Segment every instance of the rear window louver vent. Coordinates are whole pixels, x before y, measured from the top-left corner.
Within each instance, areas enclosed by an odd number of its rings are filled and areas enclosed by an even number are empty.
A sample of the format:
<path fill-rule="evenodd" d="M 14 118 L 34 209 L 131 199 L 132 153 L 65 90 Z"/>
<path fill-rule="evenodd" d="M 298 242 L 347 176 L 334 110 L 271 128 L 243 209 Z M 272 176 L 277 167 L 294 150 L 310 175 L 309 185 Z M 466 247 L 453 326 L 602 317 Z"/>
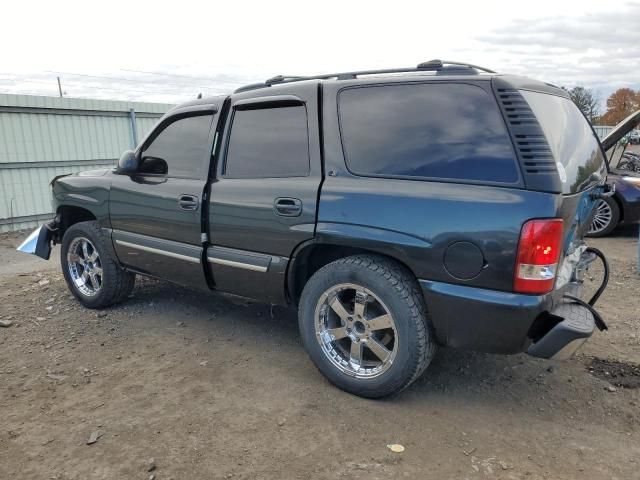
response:
<path fill-rule="evenodd" d="M 526 186 L 531 189 L 551 191 L 560 191 L 559 177 L 557 171 L 556 162 L 540 125 L 529 105 L 517 89 L 509 88 L 496 85 L 498 83 L 503 83 L 498 80 L 494 84 L 494 90 L 513 140 L 525 179 Z"/>
<path fill-rule="evenodd" d="M 524 162 L 525 170 L 529 173 L 540 173 L 546 171 L 556 172 L 556 165 L 553 157 L 544 135 L 516 135 L 516 145 Z"/>

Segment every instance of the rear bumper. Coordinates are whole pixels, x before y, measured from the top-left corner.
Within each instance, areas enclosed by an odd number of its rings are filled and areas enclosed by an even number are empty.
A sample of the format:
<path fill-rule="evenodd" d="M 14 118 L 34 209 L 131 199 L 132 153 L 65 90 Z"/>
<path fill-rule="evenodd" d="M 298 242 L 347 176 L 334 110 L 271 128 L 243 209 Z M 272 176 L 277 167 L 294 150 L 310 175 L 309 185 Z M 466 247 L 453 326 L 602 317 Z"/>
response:
<path fill-rule="evenodd" d="M 590 312 L 584 307 L 569 303 L 561 297 L 566 293 L 574 293 L 578 284 L 569 284 L 562 288 L 541 296 L 517 294 L 424 280 L 419 280 L 429 314 L 434 326 L 438 341 L 447 346 L 493 353 L 511 354 L 525 352 L 542 358 L 568 358 L 594 331 L 594 321 Z"/>
<path fill-rule="evenodd" d="M 543 337 L 539 339 L 527 349 L 527 353 L 533 356 L 544 358 L 551 358 L 561 360 L 571 357 L 578 349 L 592 334 L 595 329 L 595 321 L 591 312 L 582 306 L 572 303 L 561 303 L 552 311 L 552 315 L 562 319 L 546 333 Z"/>

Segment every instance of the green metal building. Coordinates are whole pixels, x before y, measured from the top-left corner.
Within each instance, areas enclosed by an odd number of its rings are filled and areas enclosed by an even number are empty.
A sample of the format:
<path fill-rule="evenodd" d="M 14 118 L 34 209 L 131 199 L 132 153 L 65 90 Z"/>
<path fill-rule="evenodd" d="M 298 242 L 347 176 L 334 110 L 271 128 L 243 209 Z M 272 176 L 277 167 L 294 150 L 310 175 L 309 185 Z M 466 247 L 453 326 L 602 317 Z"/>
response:
<path fill-rule="evenodd" d="M 172 105 L 165 104 L 0 94 L 0 232 L 33 227 L 52 217 L 49 182 L 54 176 L 68 173 L 114 165 L 123 151 L 134 147 Z"/>

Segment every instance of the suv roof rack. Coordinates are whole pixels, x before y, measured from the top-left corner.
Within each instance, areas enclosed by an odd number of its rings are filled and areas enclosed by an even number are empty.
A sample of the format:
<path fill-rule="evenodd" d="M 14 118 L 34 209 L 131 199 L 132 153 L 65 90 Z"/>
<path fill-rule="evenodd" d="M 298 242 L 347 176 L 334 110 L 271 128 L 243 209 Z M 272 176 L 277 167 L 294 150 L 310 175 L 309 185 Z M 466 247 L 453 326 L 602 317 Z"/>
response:
<path fill-rule="evenodd" d="M 482 71 L 488 73 L 497 73 L 487 68 L 464 62 L 459 62 L 435 59 L 418 64 L 417 67 L 406 67 L 386 69 L 366 70 L 306 76 L 278 75 L 268 79 L 262 83 L 255 83 L 238 88 L 233 92 L 236 93 L 267 87 L 275 84 L 296 82 L 299 81 L 316 79 L 321 80 L 334 78 L 338 80 L 354 79 L 362 75 L 368 75 L 417 72 L 428 71 L 454 71 L 457 73 L 474 73 L 469 70 Z"/>

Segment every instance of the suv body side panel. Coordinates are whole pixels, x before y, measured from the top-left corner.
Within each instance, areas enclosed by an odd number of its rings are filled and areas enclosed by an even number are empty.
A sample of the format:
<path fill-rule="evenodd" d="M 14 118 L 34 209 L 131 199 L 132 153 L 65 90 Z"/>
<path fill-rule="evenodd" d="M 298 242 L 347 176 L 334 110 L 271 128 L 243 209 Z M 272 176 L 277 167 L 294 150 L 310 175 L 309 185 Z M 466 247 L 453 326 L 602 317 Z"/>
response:
<path fill-rule="evenodd" d="M 365 240 L 369 246 L 377 245 L 375 249 L 393 256 L 407 264 L 417 278 L 454 283 L 483 288 L 506 291 L 512 291 L 516 249 L 522 224 L 532 218 L 553 218 L 557 212 L 557 199 L 551 195 L 521 190 L 446 183 L 402 180 L 383 180 L 350 176 L 346 174 L 342 177 L 326 177 L 321 194 L 317 232 L 318 238 L 349 235 L 353 246 L 359 246 Z M 444 258 L 448 248 L 459 242 L 468 242 L 480 249 L 484 261 L 479 272 L 471 278 L 459 279 L 449 272 L 457 270 L 454 258 L 446 265 L 450 268 L 445 268 Z"/>

